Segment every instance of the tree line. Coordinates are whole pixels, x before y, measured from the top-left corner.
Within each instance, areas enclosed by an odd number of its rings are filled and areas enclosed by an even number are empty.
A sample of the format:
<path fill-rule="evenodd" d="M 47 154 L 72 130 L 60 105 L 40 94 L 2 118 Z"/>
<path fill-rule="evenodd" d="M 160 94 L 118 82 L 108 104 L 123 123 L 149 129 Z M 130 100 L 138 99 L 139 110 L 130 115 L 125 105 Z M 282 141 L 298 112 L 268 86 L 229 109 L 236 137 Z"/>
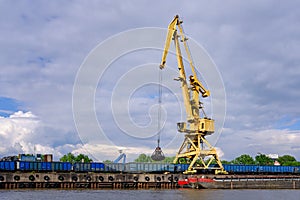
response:
<path fill-rule="evenodd" d="M 275 160 L 270 158 L 264 154 L 260 154 L 254 157 L 254 158 L 247 154 L 244 154 L 230 161 L 222 160 L 221 162 L 224 164 L 233 164 L 252 165 L 274 165 Z M 69 162 L 73 163 L 78 162 L 84 162 L 86 163 L 94 161 L 86 155 L 82 154 L 80 154 L 77 156 L 71 153 L 68 153 L 60 158 L 60 161 L 65 162 Z M 175 156 L 171 157 L 167 157 L 162 161 L 153 161 L 150 156 L 143 153 L 142 153 L 133 161 L 135 162 L 150 163 L 172 163 L 175 158 Z M 288 155 L 284 155 L 279 157 L 276 160 L 280 165 L 285 166 L 300 166 L 300 162 L 296 160 L 294 156 Z M 179 159 L 179 163 L 181 163 L 185 164 L 187 160 L 183 159 Z M 104 163 L 111 163 L 113 162 L 109 160 L 105 160 Z"/>
<path fill-rule="evenodd" d="M 240 156 L 231 161 L 224 161 L 224 164 L 236 164 L 255 165 L 274 165 L 275 160 L 281 165 L 284 166 L 299 166 L 300 164 L 294 157 L 290 155 L 286 155 L 280 156 L 276 160 L 272 159 L 264 154 L 260 154 L 254 157 L 253 159 L 250 155 L 244 154 Z"/>
<path fill-rule="evenodd" d="M 260 154 L 256 156 L 254 158 L 247 154 L 244 154 L 230 161 L 224 160 L 220 161 L 224 164 L 233 164 L 252 165 L 274 165 L 275 160 L 271 158 L 264 154 Z M 279 157 L 276 160 L 280 165 L 285 166 L 300 166 L 300 162 L 296 160 L 294 156 L 288 155 L 284 155 Z M 151 159 L 151 157 L 145 154 L 141 154 L 133 161 L 136 162 L 156 162 Z M 168 163 L 172 163 L 175 157 L 167 157 L 162 161 L 159 162 Z M 180 163 L 186 163 L 185 159 L 179 160 Z"/>

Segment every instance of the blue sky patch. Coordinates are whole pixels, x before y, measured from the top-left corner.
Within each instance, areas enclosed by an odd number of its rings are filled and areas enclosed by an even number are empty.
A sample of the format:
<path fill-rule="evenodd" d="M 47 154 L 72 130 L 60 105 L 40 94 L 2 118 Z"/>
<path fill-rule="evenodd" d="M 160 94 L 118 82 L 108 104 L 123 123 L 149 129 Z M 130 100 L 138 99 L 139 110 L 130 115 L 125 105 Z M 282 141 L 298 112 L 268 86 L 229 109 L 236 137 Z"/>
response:
<path fill-rule="evenodd" d="M 288 116 L 284 116 L 286 117 L 281 118 L 275 126 L 275 128 L 280 129 L 296 130 L 300 130 L 300 119 L 296 119 Z"/>
<path fill-rule="evenodd" d="M 15 99 L 4 97 L 0 97 L 0 116 L 7 117 L 11 114 L 15 112 L 20 110 L 21 104 L 21 102 L 20 102 Z"/>

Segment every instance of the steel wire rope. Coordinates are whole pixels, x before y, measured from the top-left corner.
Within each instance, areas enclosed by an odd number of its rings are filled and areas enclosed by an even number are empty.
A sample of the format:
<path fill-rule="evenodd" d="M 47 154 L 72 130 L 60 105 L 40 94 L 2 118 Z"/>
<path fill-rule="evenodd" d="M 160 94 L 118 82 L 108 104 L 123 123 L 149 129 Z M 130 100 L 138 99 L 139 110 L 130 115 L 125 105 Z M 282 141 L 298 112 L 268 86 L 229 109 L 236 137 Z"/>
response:
<path fill-rule="evenodd" d="M 155 161 L 161 161 L 165 159 L 165 157 L 161 149 L 160 144 L 161 131 L 162 131 L 161 115 L 162 105 L 161 107 L 162 101 L 162 71 L 163 70 L 159 69 L 159 75 L 158 80 L 159 78 L 158 89 L 158 127 L 157 146 L 152 155 L 151 154 L 151 159 Z"/>
<path fill-rule="evenodd" d="M 162 71 L 163 70 L 159 69 L 159 76 L 158 93 L 158 140 L 157 138 L 158 147 L 160 147 L 160 143 L 161 127 L 162 129 L 161 124 L 161 118 L 162 102 Z"/>

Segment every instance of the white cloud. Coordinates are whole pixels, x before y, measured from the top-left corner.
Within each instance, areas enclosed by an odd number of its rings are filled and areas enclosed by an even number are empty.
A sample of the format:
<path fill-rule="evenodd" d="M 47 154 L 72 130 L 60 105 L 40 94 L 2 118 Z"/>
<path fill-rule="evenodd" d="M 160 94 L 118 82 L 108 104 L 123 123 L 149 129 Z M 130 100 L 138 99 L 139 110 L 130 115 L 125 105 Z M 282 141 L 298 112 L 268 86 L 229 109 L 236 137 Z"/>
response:
<path fill-rule="evenodd" d="M 82 145 L 79 144 L 72 144 L 76 141 L 72 140 L 67 140 L 63 138 L 66 136 L 60 135 L 63 137 L 57 138 L 58 134 L 53 137 L 47 136 L 54 130 L 50 128 L 50 131 L 43 131 L 45 127 L 43 127 L 44 125 L 36 115 L 29 111 L 27 112 L 19 111 L 14 113 L 7 117 L 0 117 L 0 138 L 1 142 L 0 153 L 1 156 L 14 155 L 21 153 L 27 153 L 31 154 L 35 153 L 50 154 L 54 155 L 55 159 L 59 159 L 63 155 L 67 153 L 72 151 Z M 63 140 L 64 144 L 58 145 L 52 142 L 56 140 Z M 67 143 L 68 141 L 73 143 L 69 144 Z"/>
<path fill-rule="evenodd" d="M 220 147 L 215 147 L 217 152 L 217 154 L 220 160 L 221 159 L 224 157 L 224 153 Z"/>
<path fill-rule="evenodd" d="M 27 146 L 24 146 L 24 141 L 26 141 L 26 138 L 30 137 L 38 126 L 39 125 L 39 121 L 37 117 L 30 112 L 26 112 L 18 111 L 6 118 L 2 117 L 0 117 L 0 126 L 1 148 L 1 154 L 10 153 L 11 150 L 13 150 L 15 154 L 17 150 L 21 150 L 23 151 L 19 153 L 25 152 L 26 153 L 30 153 L 30 152 Z"/>

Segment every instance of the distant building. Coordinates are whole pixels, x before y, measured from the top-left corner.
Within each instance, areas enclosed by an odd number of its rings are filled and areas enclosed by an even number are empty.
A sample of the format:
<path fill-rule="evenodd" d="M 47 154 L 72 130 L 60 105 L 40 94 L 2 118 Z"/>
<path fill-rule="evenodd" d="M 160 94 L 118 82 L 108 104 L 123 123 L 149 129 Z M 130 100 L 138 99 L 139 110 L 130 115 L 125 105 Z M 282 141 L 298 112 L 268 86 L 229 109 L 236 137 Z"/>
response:
<path fill-rule="evenodd" d="M 276 166 L 280 166 L 281 165 L 276 159 L 274 162 L 275 167 Z"/>
<path fill-rule="evenodd" d="M 267 154 L 266 156 L 274 160 L 277 160 L 279 157 L 279 155 L 277 154 Z"/>
<path fill-rule="evenodd" d="M 277 154 L 267 154 L 266 156 L 270 158 L 274 161 L 274 165 L 277 166 L 281 165 L 280 164 L 277 160 L 279 157 L 279 155 Z"/>

